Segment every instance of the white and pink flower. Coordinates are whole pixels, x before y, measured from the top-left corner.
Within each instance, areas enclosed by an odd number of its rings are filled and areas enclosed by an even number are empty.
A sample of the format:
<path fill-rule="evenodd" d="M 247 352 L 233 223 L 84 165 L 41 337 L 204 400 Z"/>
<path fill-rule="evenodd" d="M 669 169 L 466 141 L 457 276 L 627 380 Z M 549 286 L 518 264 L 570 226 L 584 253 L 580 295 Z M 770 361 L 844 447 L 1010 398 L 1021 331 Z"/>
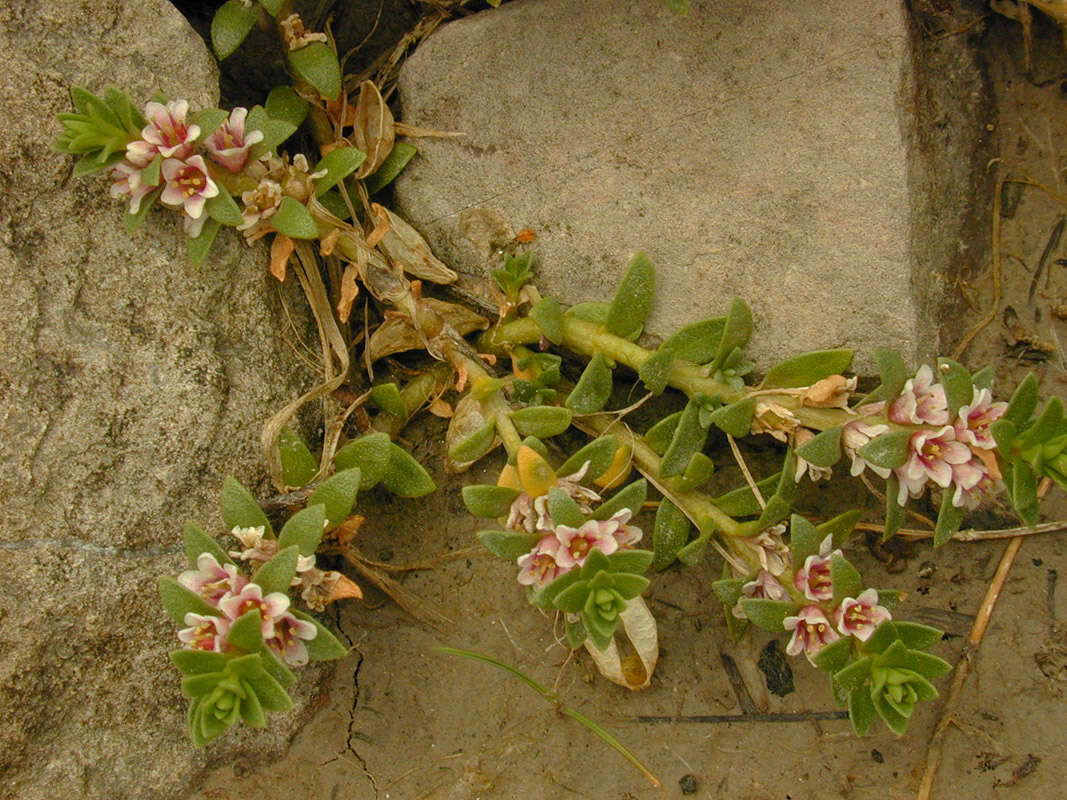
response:
<path fill-rule="evenodd" d="M 207 166 L 202 156 L 194 155 L 183 161 L 173 158 L 166 159 L 162 165 L 162 174 L 166 185 L 159 199 L 165 204 L 177 208 L 182 208 L 189 218 L 199 221 L 204 216 L 205 202 L 219 194 L 219 189 L 208 173 Z"/>
<path fill-rule="evenodd" d="M 240 172 L 247 162 L 250 148 L 263 140 L 264 134 L 258 130 L 246 130 L 245 126 L 248 109 L 238 106 L 232 110 L 228 118 L 209 136 L 204 141 L 204 147 L 210 154 L 212 159 L 231 172 Z"/>
<path fill-rule="evenodd" d="M 974 510 L 984 501 L 1003 493 L 1005 489 L 1004 481 L 993 476 L 985 468 L 981 461 L 977 459 L 972 459 L 972 466 L 981 468 L 979 477 L 977 481 L 955 481 L 955 491 L 953 497 L 953 506 Z"/>
<path fill-rule="evenodd" d="M 988 450 L 995 449 L 996 443 L 989 427 L 1005 413 L 1008 404 L 1004 402 L 992 402 L 992 392 L 987 388 L 980 390 L 975 386 L 971 403 L 960 408 L 954 424 L 956 439 L 973 448 Z"/>
<path fill-rule="evenodd" d="M 633 515 L 633 510 L 624 508 L 616 512 L 607 520 L 600 523 L 603 528 L 608 530 L 614 537 L 619 547 L 624 548 L 633 547 L 643 536 L 643 532 L 640 528 L 627 524 Z"/>
<path fill-rule="evenodd" d="M 831 562 L 834 556 L 843 556 L 841 549 L 832 550 L 832 536 L 828 535 L 820 544 L 819 553 L 807 556 L 804 565 L 794 575 L 794 584 L 798 591 L 802 592 L 807 599 L 820 602 L 833 599 L 833 588 L 831 574 Z"/>
<path fill-rule="evenodd" d="M 888 478 L 891 470 L 870 463 L 860 456 L 858 451 L 873 439 L 889 431 L 889 426 L 883 423 L 874 423 L 868 422 L 863 419 L 857 419 L 845 424 L 842 434 L 842 444 L 851 461 L 850 474 L 854 477 L 859 476 L 868 467 L 876 474 L 883 478 Z M 860 407 L 856 412 L 867 417 L 884 412 L 884 402 Z"/>
<path fill-rule="evenodd" d="M 560 548 L 560 542 L 553 533 L 543 537 L 530 552 L 519 557 L 516 562 L 520 568 L 518 583 L 528 586 L 543 587 L 570 569 L 562 567 L 557 559 Z"/>
<path fill-rule="evenodd" d="M 124 160 L 111 167 L 110 174 L 114 180 L 110 188 L 110 194 L 112 198 L 126 200 L 130 203 L 129 212 L 134 215 L 139 211 L 141 200 L 155 189 L 155 185 L 150 185 L 144 182 L 143 177 L 144 166 L 138 166 Z"/>
<path fill-rule="evenodd" d="M 178 632 L 178 636 L 186 649 L 199 650 L 211 652 L 225 652 L 229 647 L 226 636 L 232 624 L 231 620 L 222 617 L 201 615 L 190 612 L 185 615 L 184 621 L 187 627 Z"/>
<path fill-rule="evenodd" d="M 856 598 L 845 598 L 834 612 L 837 629 L 844 636 L 852 636 L 862 641 L 867 641 L 879 625 L 891 619 L 891 614 L 886 608 L 878 604 L 878 593 L 874 588 L 867 588 Z"/>
<path fill-rule="evenodd" d="M 972 457 L 970 448 L 955 439 L 955 428 L 951 425 L 945 425 L 938 429 L 924 429 L 912 434 L 909 440 L 909 456 L 904 466 L 894 471 L 899 479 L 898 505 L 905 505 L 909 496 L 916 497 L 921 495 L 928 480 L 943 488 L 947 488 L 952 483 L 954 471 L 958 474 L 968 474 Z"/>
<path fill-rule="evenodd" d="M 810 662 L 814 663 L 813 658 L 823 647 L 841 638 L 833 628 L 824 611 L 818 605 L 809 605 L 801 608 L 797 615 L 786 617 L 783 621 L 784 630 L 794 632 L 786 648 L 786 653 L 795 656 L 803 652 Z"/>
<path fill-rule="evenodd" d="M 253 610 L 258 611 L 261 617 L 261 631 L 264 642 L 275 636 L 275 624 L 288 610 L 291 601 L 285 593 L 273 592 L 264 597 L 261 586 L 255 583 L 248 583 L 237 593 L 227 595 L 220 600 L 219 608 L 231 621 L 235 621 L 248 612 Z"/>
<path fill-rule="evenodd" d="M 618 523 L 610 524 L 595 520 L 589 520 L 578 528 L 560 525 L 555 528 L 555 537 L 560 545 L 556 558 L 558 564 L 565 569 L 582 566 L 591 550 L 598 549 L 608 556 L 618 550 L 619 544 L 614 534 Z"/>
<path fill-rule="evenodd" d="M 740 619 L 748 619 L 741 602 L 741 598 L 762 598 L 780 601 L 787 601 L 791 598 L 785 587 L 769 572 L 761 569 L 757 573 L 754 580 L 746 582 L 742 587 L 742 593 L 732 610 L 733 615 Z"/>
<path fill-rule="evenodd" d="M 934 381 L 934 374 L 930 366 L 922 365 L 914 376 L 906 381 L 900 395 L 890 406 L 888 415 L 890 420 L 899 424 L 913 424 L 942 426 L 949 423 L 948 405 L 944 387 Z"/>
<path fill-rule="evenodd" d="M 740 539 L 741 542 L 754 550 L 761 568 L 774 576 L 778 576 L 782 574 L 790 563 L 790 550 L 783 537 L 787 527 L 783 524 L 777 524 L 762 531 L 754 537 Z"/>
<path fill-rule="evenodd" d="M 299 619 L 287 611 L 274 621 L 274 636 L 265 640 L 266 645 L 273 651 L 286 663 L 292 666 L 305 666 L 308 662 L 309 656 L 305 642 L 314 639 L 317 634 L 317 629 L 312 623 Z"/>
<path fill-rule="evenodd" d="M 248 580 L 238 573 L 236 566 L 232 564 L 220 565 L 214 555 L 206 552 L 199 555 L 197 559 L 197 569 L 183 572 L 176 578 L 181 585 L 197 594 L 211 605 L 218 607 L 220 602 L 226 595 L 239 592 L 248 584 Z"/>
<path fill-rule="evenodd" d="M 146 105 L 144 115 L 149 121 L 142 131 L 142 140 L 132 142 L 127 145 L 127 159 L 135 164 L 148 164 L 157 153 L 166 158 L 185 159 L 194 152 L 195 141 L 200 134 L 200 126 L 185 123 L 185 118 L 188 112 L 188 102 L 183 100 L 169 102 L 165 105 L 157 102 L 150 102 Z"/>

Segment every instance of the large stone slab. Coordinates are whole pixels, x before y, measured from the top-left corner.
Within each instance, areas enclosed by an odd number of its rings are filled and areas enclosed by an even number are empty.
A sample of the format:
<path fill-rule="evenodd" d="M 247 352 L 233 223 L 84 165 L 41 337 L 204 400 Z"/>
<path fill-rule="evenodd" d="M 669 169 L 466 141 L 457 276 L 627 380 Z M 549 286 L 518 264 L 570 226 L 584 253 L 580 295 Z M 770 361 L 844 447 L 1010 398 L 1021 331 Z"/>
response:
<path fill-rule="evenodd" d="M 108 197 L 108 177 L 72 178 L 73 159 L 49 150 L 60 129 L 54 115 L 71 110 L 68 87 L 75 83 L 96 92 L 112 82 L 142 101 L 158 90 L 199 107 L 217 102 L 217 71 L 202 42 L 165 0 L 99 2 L 14 0 L 0 5 L 0 275 L 0 530 L 0 796 L 21 800 L 174 797 L 210 759 L 281 751 L 297 715 L 281 716 L 271 731 L 231 736 L 199 752 L 187 738 L 179 678 L 165 654 L 178 643 L 157 596 L 155 579 L 183 568 L 179 532 L 189 517 L 217 527 L 217 490 L 227 472 L 253 484 L 263 477 L 257 434 L 266 417 L 302 390 L 308 378 L 283 340 L 288 326 L 266 266 L 265 245 L 251 249 L 227 232 L 212 260 L 199 271 L 189 265 L 177 216 L 155 211 L 135 236 L 125 232 L 120 205 Z"/>
<path fill-rule="evenodd" d="M 760 367 L 804 349 L 852 346 L 866 368 L 871 348 L 896 346 L 910 359 L 928 356 L 936 345 L 936 323 L 925 318 L 936 305 L 946 256 L 959 251 L 962 206 L 937 202 L 939 226 L 932 230 L 918 214 L 930 182 L 910 146 L 924 122 L 911 62 L 906 14 L 900 0 L 877 0 L 858 9 L 850 0 L 810 3 L 695 0 L 689 17 L 674 16 L 655 0 L 518 0 L 501 8 L 448 24 L 428 39 L 408 61 L 399 81 L 404 120 L 421 126 L 466 132 L 462 140 L 419 140 L 420 154 L 397 183 L 398 209 L 421 229 L 443 259 L 464 272 L 483 275 L 485 260 L 457 229 L 464 210 L 484 206 L 498 211 L 515 229 L 535 229 L 542 287 L 566 302 L 608 298 L 632 251 L 646 249 L 658 268 L 659 286 L 649 330 L 663 336 L 688 321 L 723 312 L 733 294 L 746 298 L 754 309 L 757 331 L 750 350 Z M 937 120 L 941 139 L 977 144 L 976 119 Z M 968 152 L 956 166 L 968 181 L 973 160 Z M 937 158 L 955 159 L 942 142 Z"/>

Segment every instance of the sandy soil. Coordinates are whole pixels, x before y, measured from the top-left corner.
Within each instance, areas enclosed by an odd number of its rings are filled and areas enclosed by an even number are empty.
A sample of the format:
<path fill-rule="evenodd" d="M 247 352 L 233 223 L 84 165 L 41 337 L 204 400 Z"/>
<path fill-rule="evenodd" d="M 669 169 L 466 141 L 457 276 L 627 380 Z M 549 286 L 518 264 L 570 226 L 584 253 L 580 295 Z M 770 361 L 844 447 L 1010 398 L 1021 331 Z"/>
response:
<path fill-rule="evenodd" d="M 583 654 L 571 659 L 553 636 L 553 620 L 526 605 L 510 565 L 475 550 L 431 569 L 404 573 L 404 585 L 455 621 L 438 629 L 415 621 L 371 589 L 367 603 L 350 603 L 333 620 L 355 648 L 323 688 L 320 706 L 281 762 L 221 764 L 189 796 L 189 800 L 227 800 L 240 797 L 376 798 L 588 798 L 729 797 L 737 800 L 914 797 L 940 703 L 924 704 L 905 737 L 898 739 L 881 727 L 859 740 L 834 706 L 824 678 L 800 659 L 791 661 L 795 691 L 780 697 L 769 692 L 757 662 L 770 637 L 757 635 L 731 644 L 709 584 L 719 575 L 718 562 L 691 569 L 673 568 L 654 578 L 648 602 L 659 621 L 662 653 L 653 686 L 636 694 L 605 683 Z M 1067 780 L 1067 586 L 1067 540 L 1055 534 L 1028 538 L 1011 572 L 947 739 L 934 797 L 1060 797 Z M 1003 392 L 1031 368 L 1041 377 L 1044 392 L 1062 394 L 1067 370 L 1059 340 L 1067 340 L 1067 329 L 1049 310 L 1067 299 L 1067 269 L 1060 263 L 1067 240 L 1053 250 L 1031 299 L 1031 274 L 1065 205 L 1029 186 L 1003 221 L 1003 304 L 1012 306 L 1028 336 L 1051 347 L 1040 361 L 997 316 L 963 357 L 972 367 L 995 359 Z M 1055 31 L 1038 27 L 1032 80 L 1023 73 L 1020 26 L 996 17 L 971 32 L 988 51 L 1000 109 L 998 174 L 1027 175 L 1060 193 L 1067 141 L 1067 60 Z M 954 662 L 1006 542 L 951 544 L 935 555 L 927 542 L 906 545 L 886 564 L 858 536 L 847 553 L 873 586 L 902 588 L 908 595 L 898 615 L 940 626 L 948 633 L 936 654 Z M 437 475 L 443 490 L 414 503 L 374 494 L 361 502 L 369 518 L 359 544 L 368 556 L 400 565 L 472 547 L 476 524 L 465 512 L 457 490 L 467 483 L 490 482 L 498 463 L 460 477 Z M 434 652 L 438 644 L 477 650 L 512 664 L 546 685 L 556 685 L 565 702 L 614 731 L 663 782 L 663 790 L 654 789 L 615 753 L 522 685 L 490 667 Z M 945 333 L 954 340 L 981 318 L 993 301 L 990 266 L 970 267 L 962 260 L 959 289 L 973 304 Z M 423 463 L 438 464 L 443 428 L 431 421 L 408 435 Z M 1048 519 L 1067 517 L 1062 497 L 1044 510 Z M 1005 514 L 980 520 L 993 526 L 1013 524 Z M 835 505 L 830 495 L 812 498 L 820 509 Z"/>

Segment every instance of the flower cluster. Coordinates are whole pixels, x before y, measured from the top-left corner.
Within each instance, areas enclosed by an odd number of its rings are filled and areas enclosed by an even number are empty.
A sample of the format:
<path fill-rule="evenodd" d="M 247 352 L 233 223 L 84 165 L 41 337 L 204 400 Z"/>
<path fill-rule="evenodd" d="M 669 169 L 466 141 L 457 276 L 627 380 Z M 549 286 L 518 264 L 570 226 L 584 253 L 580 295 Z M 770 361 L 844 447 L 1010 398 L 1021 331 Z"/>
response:
<path fill-rule="evenodd" d="M 225 653 L 233 649 L 226 637 L 230 628 L 240 617 L 252 610 L 258 611 L 261 617 L 261 632 L 264 643 L 289 665 L 301 666 L 309 662 L 305 642 L 315 638 L 318 629 L 310 623 L 299 619 L 289 611 L 290 598 L 282 592 L 272 592 L 264 596 L 262 588 L 242 575 L 234 564 L 220 564 L 213 554 L 205 552 L 197 558 L 197 569 L 183 572 L 178 576 L 178 583 L 198 595 L 210 606 L 219 611 L 220 615 L 203 615 L 190 612 L 185 615 L 186 628 L 177 634 L 186 649 Z"/>
<path fill-rule="evenodd" d="M 859 418 L 847 424 L 843 430 L 842 444 L 852 460 L 852 475 L 859 475 L 867 466 L 886 479 L 893 472 L 898 482 L 897 504 L 904 506 L 908 499 L 922 496 L 928 482 L 953 492 L 953 506 L 974 509 L 983 497 L 1003 491 L 1001 476 L 993 451 L 996 446 L 991 430 L 991 425 L 1004 414 L 1008 404 L 993 401 L 990 389 L 974 387 L 971 402 L 961 407 L 951 420 L 945 387 L 934 380 L 933 370 L 925 364 L 906 382 L 900 395 L 888 405 L 883 402 L 862 406 L 856 409 Z M 858 452 L 869 442 L 890 431 L 890 425 L 914 429 L 908 441 L 906 462 L 893 470 L 867 462 Z M 886 424 L 871 418 L 886 418 Z"/>
<path fill-rule="evenodd" d="M 185 99 L 166 103 L 148 102 L 143 113 L 147 121 L 140 138 L 127 143 L 125 159 L 111 167 L 112 197 L 129 200 L 131 214 L 137 214 L 144 199 L 158 189 L 160 202 L 181 212 L 186 231 L 192 238 L 199 235 L 207 218 L 206 202 L 220 194 L 218 169 L 237 174 L 244 169 L 251 147 L 263 140 L 264 134 L 257 130 L 246 130 L 247 109 L 237 107 L 204 139 L 199 125 L 187 121 L 189 106 Z"/>
<path fill-rule="evenodd" d="M 631 509 L 622 509 L 606 520 L 588 520 L 577 528 L 564 525 L 556 525 L 546 532 L 530 552 L 519 557 L 517 562 L 520 569 L 517 581 L 523 585 L 542 587 L 573 569 L 583 567 L 591 550 L 598 550 L 608 556 L 621 548 L 631 547 L 642 538 L 642 530 L 628 523 L 632 515 Z"/>

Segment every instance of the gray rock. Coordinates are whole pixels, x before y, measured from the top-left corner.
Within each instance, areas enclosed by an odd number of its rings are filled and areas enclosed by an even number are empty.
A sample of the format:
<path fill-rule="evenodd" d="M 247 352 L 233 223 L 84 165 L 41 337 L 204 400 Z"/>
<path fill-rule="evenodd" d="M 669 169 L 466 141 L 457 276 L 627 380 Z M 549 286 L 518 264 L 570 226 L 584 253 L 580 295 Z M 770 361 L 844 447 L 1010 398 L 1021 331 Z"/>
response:
<path fill-rule="evenodd" d="M 968 205 L 930 193 L 944 188 L 925 157 L 952 165 L 953 193 L 965 196 L 979 173 L 973 153 L 984 134 L 979 70 L 963 78 L 974 59 L 959 60 L 950 70 L 956 99 L 971 111 L 934 119 L 923 113 L 930 99 L 912 62 L 906 16 L 900 0 L 878 0 L 857 10 L 848 0 L 823 3 L 695 1 L 689 17 L 676 17 L 654 0 L 518 0 L 501 8 L 445 25 L 408 60 L 401 76 L 402 119 L 413 125 L 466 132 L 465 139 L 419 139 L 420 155 L 397 182 L 398 211 L 421 229 L 442 259 L 468 274 L 484 275 L 485 259 L 457 232 L 463 210 L 485 206 L 499 212 L 516 229 L 535 229 L 542 287 L 565 302 L 609 299 L 631 253 L 644 248 L 658 268 L 658 295 L 648 329 L 661 337 L 687 322 L 724 312 L 734 294 L 749 301 L 757 328 L 749 351 L 761 368 L 801 350 L 847 346 L 857 349 L 859 368 L 870 369 L 870 350 L 893 345 L 912 361 L 936 350 L 941 273 L 960 252 Z"/>
<path fill-rule="evenodd" d="M 217 490 L 228 472 L 253 485 L 264 477 L 257 435 L 267 416 L 302 390 L 309 378 L 279 335 L 289 333 L 263 245 L 250 249 L 227 231 L 204 269 L 190 267 L 177 215 L 155 211 L 135 236 L 125 232 L 120 205 L 108 197 L 108 177 L 72 178 L 73 159 L 49 150 L 60 129 L 54 114 L 72 110 L 67 87 L 76 83 L 96 92 L 113 82 L 141 102 L 157 89 L 201 107 L 217 102 L 217 70 L 200 40 L 165 0 L 46 3 L 18 0 L 0 5 L 0 50 L 4 59 L 0 101 L 0 261 L 5 287 L 0 298 L 0 626 L 0 796 L 16 798 L 161 798 L 177 796 L 208 760 L 279 751 L 295 727 L 299 713 L 280 716 L 272 730 L 232 735 L 200 752 L 187 739 L 178 676 L 166 655 L 178 640 L 159 603 L 154 579 L 183 569 L 179 531 L 188 518 L 218 531 Z"/>

